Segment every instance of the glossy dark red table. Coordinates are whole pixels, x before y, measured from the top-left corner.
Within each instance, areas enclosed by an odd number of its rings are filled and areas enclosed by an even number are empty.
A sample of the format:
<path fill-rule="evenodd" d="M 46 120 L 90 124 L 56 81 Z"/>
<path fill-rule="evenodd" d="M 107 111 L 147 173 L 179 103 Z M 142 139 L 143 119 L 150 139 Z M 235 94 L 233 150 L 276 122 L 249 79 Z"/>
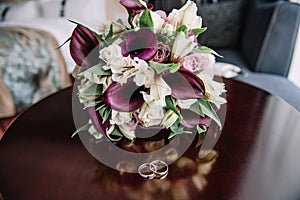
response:
<path fill-rule="evenodd" d="M 184 154 L 179 160 L 169 166 L 170 171 L 166 179 L 160 180 L 145 180 L 137 174 L 122 173 L 96 162 L 94 158 L 85 148 L 78 137 L 71 139 L 70 136 L 75 129 L 72 113 L 72 88 L 65 89 L 49 97 L 33 106 L 18 117 L 8 129 L 0 142 L 0 192 L 4 200 L 17 199 L 243 199 L 260 200 L 258 199 L 287 200 L 300 199 L 300 114 L 284 101 L 257 88 L 232 80 L 226 79 L 227 97 L 227 104 L 226 119 L 222 133 L 214 149 L 218 153 L 218 157 L 211 162 L 199 164 L 197 156 L 189 157 Z"/>

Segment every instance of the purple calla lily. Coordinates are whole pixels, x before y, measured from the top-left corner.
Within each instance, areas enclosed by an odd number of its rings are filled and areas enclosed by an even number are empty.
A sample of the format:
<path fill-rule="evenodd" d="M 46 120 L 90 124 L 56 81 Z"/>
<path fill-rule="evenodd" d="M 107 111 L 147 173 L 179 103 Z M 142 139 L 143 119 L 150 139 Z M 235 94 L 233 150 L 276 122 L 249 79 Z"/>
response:
<path fill-rule="evenodd" d="M 99 42 L 97 36 L 86 28 L 80 25 L 77 25 L 72 34 L 70 44 L 70 53 L 73 59 L 77 65 L 85 68 L 90 67 L 96 65 L 99 61 L 99 49 L 100 51 Z"/>
<path fill-rule="evenodd" d="M 149 4 L 148 2 L 147 7 L 147 8 L 136 0 L 120 0 L 120 4 L 124 6 L 127 9 L 128 13 L 132 13 L 132 12 L 136 14 L 138 14 L 145 10 L 146 9 L 152 10 L 154 7 L 154 5 L 153 4 Z"/>
<path fill-rule="evenodd" d="M 118 83 L 114 82 L 107 88 L 102 97 L 105 104 L 111 108 L 117 111 L 122 112 L 130 112 L 135 110 L 141 107 L 144 102 L 143 96 L 140 92 L 142 91 L 143 87 L 139 87 L 134 83 L 132 79 L 126 83 L 122 85 Z"/>
<path fill-rule="evenodd" d="M 120 45 L 122 49 L 122 53 L 126 58 L 129 54 L 131 58 L 137 57 L 143 60 L 147 61 L 152 59 L 156 54 L 158 48 L 157 44 L 157 40 L 156 36 L 151 30 L 147 29 L 141 29 L 136 32 L 132 32 L 128 34 L 127 35 L 126 41 L 122 42 Z"/>
<path fill-rule="evenodd" d="M 95 107 L 89 107 L 85 109 L 88 111 L 86 112 L 88 112 L 93 124 L 93 125 L 97 131 L 105 135 L 107 135 L 107 132 L 106 131 L 110 124 L 108 119 L 107 121 L 103 123 L 103 120 L 99 113 L 100 112 L 97 112 Z"/>
<path fill-rule="evenodd" d="M 189 110 L 183 109 L 182 108 L 181 113 L 183 117 L 184 121 L 181 122 L 182 125 L 188 128 L 193 128 L 198 125 L 203 125 L 207 127 L 209 126 L 212 120 L 211 118 L 207 117 L 202 117 L 195 113 Z"/>
<path fill-rule="evenodd" d="M 205 93 L 205 87 L 203 82 L 199 77 L 189 70 L 182 68 L 180 68 L 177 73 L 173 73 L 167 74 L 164 78 L 164 79 L 171 88 L 172 90 L 172 96 L 173 96 L 178 99 L 182 100 L 203 98 L 203 97 Z"/>

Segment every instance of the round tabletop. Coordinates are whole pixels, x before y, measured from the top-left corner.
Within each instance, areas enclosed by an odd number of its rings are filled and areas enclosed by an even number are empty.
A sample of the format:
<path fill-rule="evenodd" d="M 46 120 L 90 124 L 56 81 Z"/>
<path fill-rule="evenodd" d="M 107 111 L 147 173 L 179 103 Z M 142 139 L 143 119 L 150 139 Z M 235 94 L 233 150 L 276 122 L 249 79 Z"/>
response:
<path fill-rule="evenodd" d="M 120 172 L 98 162 L 88 151 L 78 137 L 70 138 L 75 129 L 72 112 L 72 88 L 68 88 L 48 97 L 40 102 L 34 105 L 19 116 L 8 129 L 0 142 L 0 198 L 7 199 L 244 199 L 262 199 L 283 200 L 300 198 L 300 160 L 299 156 L 300 148 L 300 114 L 288 104 L 282 100 L 259 89 L 230 79 L 224 79 L 227 91 L 226 96 L 227 100 L 226 119 L 221 135 L 216 145 L 207 157 L 199 158 L 195 147 L 189 150 L 169 165 L 169 172 L 166 178 L 161 180 L 157 179 L 147 180 L 134 173 Z"/>

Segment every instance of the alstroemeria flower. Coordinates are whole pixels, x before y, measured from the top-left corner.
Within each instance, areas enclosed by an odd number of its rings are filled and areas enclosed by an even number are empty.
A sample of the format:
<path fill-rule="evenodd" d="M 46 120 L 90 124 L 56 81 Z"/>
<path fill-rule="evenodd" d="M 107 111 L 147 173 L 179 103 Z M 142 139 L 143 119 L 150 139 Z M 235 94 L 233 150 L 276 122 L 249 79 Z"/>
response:
<path fill-rule="evenodd" d="M 70 42 L 70 53 L 73 59 L 78 66 L 87 68 L 96 65 L 99 61 L 99 55 L 98 57 L 100 47 L 98 39 L 96 35 L 86 28 L 80 25 L 77 25 L 72 34 Z"/>
<path fill-rule="evenodd" d="M 226 92 L 225 85 L 224 83 L 220 83 L 213 80 L 214 79 L 206 74 L 201 74 L 200 72 L 199 77 L 203 80 L 206 90 L 206 91 L 205 95 L 208 101 L 216 105 L 217 108 L 220 109 L 220 106 L 225 103 L 227 102 L 226 99 L 220 96 L 222 93 Z"/>
<path fill-rule="evenodd" d="M 214 67 L 215 59 L 214 55 L 207 53 L 194 53 L 184 57 L 182 61 L 182 66 L 187 69 L 193 72 L 198 71 L 203 71 L 200 73 L 204 74 L 207 74 L 209 77 L 213 78 L 214 74 Z"/>
<path fill-rule="evenodd" d="M 182 100 L 204 98 L 203 97 L 205 93 L 205 89 L 203 81 L 195 74 L 189 70 L 182 68 L 180 68 L 176 73 L 172 73 L 168 74 L 164 77 L 164 79 L 171 88 L 172 90 L 172 96 L 173 96 L 177 99 L 178 99 Z"/>
<path fill-rule="evenodd" d="M 127 34 L 127 37 L 125 41 L 120 44 L 122 51 L 123 56 L 127 57 L 129 54 L 131 58 L 137 57 L 143 60 L 147 61 L 152 59 L 155 55 L 157 51 L 157 39 L 155 33 L 148 29 L 141 29 L 136 32 L 132 32 Z"/>
<path fill-rule="evenodd" d="M 149 94 L 145 92 L 140 92 L 143 94 L 143 98 L 145 101 L 146 102 L 150 104 L 151 102 L 155 102 L 162 107 L 164 107 L 166 106 L 165 97 L 171 95 L 171 89 L 170 87 L 161 76 L 157 76 L 153 81 L 150 86 L 150 94 Z"/>
<path fill-rule="evenodd" d="M 184 33 L 185 32 L 179 32 L 176 37 L 172 48 L 172 52 L 171 59 L 173 62 L 177 62 L 182 58 L 191 52 L 195 47 L 196 43 L 194 43 L 194 39 L 191 35 L 191 37 L 186 37 Z"/>
<path fill-rule="evenodd" d="M 134 66 L 136 71 L 134 75 L 135 75 L 134 79 L 132 80 L 138 85 L 136 86 L 141 86 L 150 87 L 150 85 L 153 81 L 155 74 L 154 70 L 153 69 L 149 67 L 147 62 L 136 57 L 134 60 L 135 61 Z"/>
<path fill-rule="evenodd" d="M 173 25 L 177 28 L 182 25 L 185 25 L 189 28 L 187 29 L 201 28 L 202 26 L 202 18 L 199 16 L 197 16 L 197 5 L 192 1 L 188 0 L 186 3 L 180 10 L 174 9 L 172 11 L 169 15 L 168 17 L 169 21 L 169 23 Z"/>
<path fill-rule="evenodd" d="M 155 7 L 154 6 L 153 4 L 148 4 L 146 3 L 142 0 L 120 0 L 120 4 L 122 5 L 127 9 L 128 13 L 132 13 L 137 14 L 141 13 L 143 10 L 147 9 L 151 10 Z"/>
<path fill-rule="evenodd" d="M 138 87 L 132 79 L 130 79 L 126 83 L 122 85 L 118 83 L 114 82 L 107 88 L 102 97 L 104 103 L 111 108 L 117 111 L 122 112 L 131 112 L 141 107 L 144 102 L 143 96 L 141 93 L 143 87 Z"/>

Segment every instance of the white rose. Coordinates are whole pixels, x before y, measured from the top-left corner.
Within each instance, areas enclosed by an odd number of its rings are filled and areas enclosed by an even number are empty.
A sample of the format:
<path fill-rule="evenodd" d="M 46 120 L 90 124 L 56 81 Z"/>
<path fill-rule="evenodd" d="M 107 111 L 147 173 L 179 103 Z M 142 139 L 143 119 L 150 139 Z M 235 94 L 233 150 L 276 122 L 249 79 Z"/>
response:
<path fill-rule="evenodd" d="M 138 117 L 142 122 L 142 124 L 146 127 L 155 126 L 160 124 L 164 116 L 163 108 L 156 102 L 153 102 L 149 104 L 145 102 L 142 106 L 139 113 Z"/>
<path fill-rule="evenodd" d="M 189 29 L 200 28 L 202 27 L 202 18 L 199 16 L 197 16 L 197 11 L 198 9 L 196 4 L 192 1 L 188 0 L 184 6 L 180 9 L 179 10 L 175 9 L 172 10 L 168 17 L 169 22 L 177 28 L 182 25 L 186 25 Z"/>
<path fill-rule="evenodd" d="M 134 61 L 129 57 L 123 57 L 119 58 L 113 59 L 110 65 L 111 66 L 112 76 L 112 80 L 121 84 L 123 84 L 127 82 L 127 79 L 135 75 L 136 69 L 132 66 L 134 65 Z"/>
<path fill-rule="evenodd" d="M 121 47 L 115 44 L 113 44 L 100 50 L 100 54 L 99 58 L 106 62 L 108 64 L 104 67 L 102 68 L 105 70 L 109 70 L 111 67 L 111 63 L 115 60 L 119 58 L 120 58 L 124 57 L 122 56 Z"/>

